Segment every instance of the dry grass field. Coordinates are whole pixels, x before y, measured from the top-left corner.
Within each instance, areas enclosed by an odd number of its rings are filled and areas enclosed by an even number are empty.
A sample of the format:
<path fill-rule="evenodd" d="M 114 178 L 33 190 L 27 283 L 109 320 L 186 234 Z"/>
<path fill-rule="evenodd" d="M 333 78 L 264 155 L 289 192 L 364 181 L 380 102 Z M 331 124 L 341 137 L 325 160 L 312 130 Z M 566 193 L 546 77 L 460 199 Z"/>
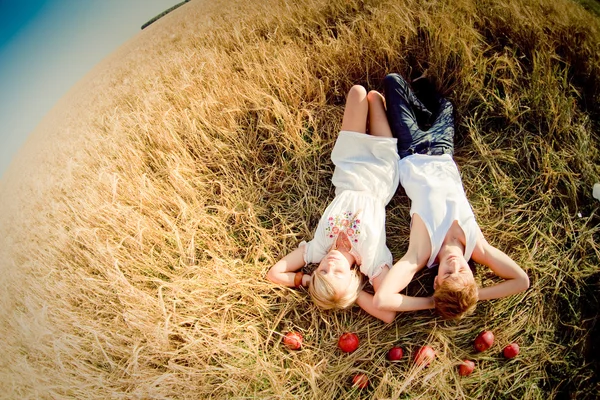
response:
<path fill-rule="evenodd" d="M 191 1 L 149 26 L 80 82 L 44 120 L 3 179 L 0 236 L 0 398 L 165 399 L 243 398 L 320 399 L 500 399 L 597 398 L 600 392 L 600 344 L 599 202 L 592 198 L 592 185 L 600 180 L 600 24 L 598 18 L 570 0 L 516 0 L 206 1 Z M 484 234 L 492 244 L 506 251 L 530 275 L 531 287 L 520 295 L 479 304 L 474 314 L 458 322 L 443 321 L 431 312 L 403 313 L 387 326 L 355 307 L 341 312 L 321 312 L 311 304 L 305 291 L 276 287 L 264 279 L 269 266 L 310 236 L 324 207 L 332 198 L 330 152 L 340 127 L 346 91 L 355 83 L 378 90 L 385 73 L 398 72 L 413 78 L 426 68 L 441 91 L 455 104 L 457 115 L 456 157 L 467 193 Z M 407 250 L 409 202 L 401 187 L 387 209 L 388 244 L 396 260 Z M 438 357 L 428 368 L 417 368 L 409 357 L 424 343 L 436 348 Z M 492 349 L 476 355 L 471 342 L 482 329 L 493 329 L 497 339 Z M 358 350 L 348 355 L 337 350 L 337 338 L 345 331 L 357 332 L 362 342 Z M 433 272 L 426 272 L 408 287 L 409 294 L 431 295 Z M 282 346 L 282 335 L 291 330 L 302 332 L 306 345 L 296 353 Z M 455 366 L 466 357 L 476 360 L 476 371 L 469 377 L 459 377 Z M 520 356 L 508 361 L 501 356 L 501 347 L 514 340 L 522 346 Z M 395 344 L 404 347 L 407 356 L 392 365 L 384 355 Z M 350 378 L 359 371 L 370 376 L 369 389 L 353 389 Z M 493 275 L 478 267 L 477 279 L 483 286 L 494 282 Z"/>

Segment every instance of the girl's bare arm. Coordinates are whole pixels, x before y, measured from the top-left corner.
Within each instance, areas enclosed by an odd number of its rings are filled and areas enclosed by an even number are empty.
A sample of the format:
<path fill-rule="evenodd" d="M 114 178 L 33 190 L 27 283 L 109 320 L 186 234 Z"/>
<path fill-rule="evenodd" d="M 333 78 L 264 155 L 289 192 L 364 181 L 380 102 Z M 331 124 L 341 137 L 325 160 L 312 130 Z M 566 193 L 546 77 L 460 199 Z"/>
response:
<path fill-rule="evenodd" d="M 305 264 L 303 255 L 304 253 L 304 246 L 300 246 L 284 257 L 271 267 L 267 274 L 267 279 L 274 283 L 290 287 L 296 287 L 294 282 L 296 274 Z M 302 286 L 307 286 L 310 278 L 310 274 L 304 274 L 302 282 Z"/>

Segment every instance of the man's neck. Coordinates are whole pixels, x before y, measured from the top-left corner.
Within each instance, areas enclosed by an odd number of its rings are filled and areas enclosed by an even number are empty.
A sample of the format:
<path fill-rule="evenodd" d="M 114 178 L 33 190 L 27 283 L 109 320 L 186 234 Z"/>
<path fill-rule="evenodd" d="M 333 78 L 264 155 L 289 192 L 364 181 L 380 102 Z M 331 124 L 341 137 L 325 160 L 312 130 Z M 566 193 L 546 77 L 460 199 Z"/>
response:
<path fill-rule="evenodd" d="M 439 258 L 443 258 L 450 254 L 463 255 L 464 253 L 465 247 L 458 238 L 451 236 L 447 236 L 441 246 L 438 256 Z"/>

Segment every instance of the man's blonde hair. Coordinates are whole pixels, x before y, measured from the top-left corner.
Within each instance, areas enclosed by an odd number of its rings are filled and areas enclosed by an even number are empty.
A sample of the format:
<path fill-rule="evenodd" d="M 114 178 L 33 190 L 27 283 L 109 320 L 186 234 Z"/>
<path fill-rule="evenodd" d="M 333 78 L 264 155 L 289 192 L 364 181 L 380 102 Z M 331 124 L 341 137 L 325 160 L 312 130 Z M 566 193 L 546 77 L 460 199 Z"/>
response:
<path fill-rule="evenodd" d="M 316 271 L 312 274 L 308 288 L 308 291 L 316 305 L 321 308 L 326 310 L 333 309 L 344 309 L 355 303 L 362 287 L 362 276 L 359 270 L 352 270 L 351 280 L 347 289 L 344 293 L 336 293 L 328 278 L 324 275 Z"/>
<path fill-rule="evenodd" d="M 474 279 L 469 279 L 449 277 L 442 282 L 442 283 L 435 291 L 433 297 L 436 311 L 445 319 L 459 319 L 473 312 L 476 306 L 478 299 L 478 288 Z"/>

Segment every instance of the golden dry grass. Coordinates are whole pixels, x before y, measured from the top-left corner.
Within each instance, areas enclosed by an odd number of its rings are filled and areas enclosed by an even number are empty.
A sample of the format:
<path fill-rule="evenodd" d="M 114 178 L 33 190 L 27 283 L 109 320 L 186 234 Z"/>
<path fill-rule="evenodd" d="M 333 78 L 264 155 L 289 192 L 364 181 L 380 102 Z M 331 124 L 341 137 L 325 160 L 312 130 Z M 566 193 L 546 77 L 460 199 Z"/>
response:
<path fill-rule="evenodd" d="M 591 186 L 600 179 L 599 162 L 600 25 L 597 19 L 569 0 L 336 1 L 314 0 L 292 1 L 190 2 L 150 26 L 87 77 L 47 118 L 2 183 L 0 334 L 0 398 L 436 398 L 594 398 L 599 392 L 598 363 L 599 204 L 591 198 Z M 429 312 L 404 313 L 387 326 L 355 308 L 341 312 L 319 312 L 302 292 L 273 286 L 264 279 L 268 267 L 302 240 L 309 239 L 322 210 L 332 198 L 330 152 L 340 126 L 345 93 L 355 83 L 377 90 L 385 73 L 396 72 L 412 77 L 427 67 L 441 91 L 455 103 L 457 114 L 456 158 L 469 197 L 487 240 L 508 252 L 528 273 L 532 283 L 527 293 L 478 305 L 477 313 L 459 322 L 444 322 Z M 388 242 L 396 260 L 407 247 L 409 202 L 401 189 L 388 208 Z M 402 345 L 409 355 L 426 342 L 438 351 L 438 359 L 427 369 L 418 369 L 408 358 L 391 365 L 384 356 L 392 345 Z M 484 327 L 497 333 L 492 350 L 474 355 L 471 342 Z M 362 346 L 353 354 L 341 354 L 335 343 L 345 330 L 358 333 Z M 290 330 L 300 331 L 306 340 L 303 350 L 293 353 L 282 346 L 281 335 Z M 432 273 L 425 273 L 409 286 L 409 293 L 431 294 Z M 478 367 L 471 377 L 459 378 L 455 365 L 466 356 L 475 360 Z M 502 346 L 512 340 L 521 344 L 521 355 L 508 362 L 499 355 Z M 366 372 L 372 384 L 365 392 L 351 388 L 350 379 L 356 372 Z M 477 277 L 484 286 L 495 279 L 481 268 Z"/>

